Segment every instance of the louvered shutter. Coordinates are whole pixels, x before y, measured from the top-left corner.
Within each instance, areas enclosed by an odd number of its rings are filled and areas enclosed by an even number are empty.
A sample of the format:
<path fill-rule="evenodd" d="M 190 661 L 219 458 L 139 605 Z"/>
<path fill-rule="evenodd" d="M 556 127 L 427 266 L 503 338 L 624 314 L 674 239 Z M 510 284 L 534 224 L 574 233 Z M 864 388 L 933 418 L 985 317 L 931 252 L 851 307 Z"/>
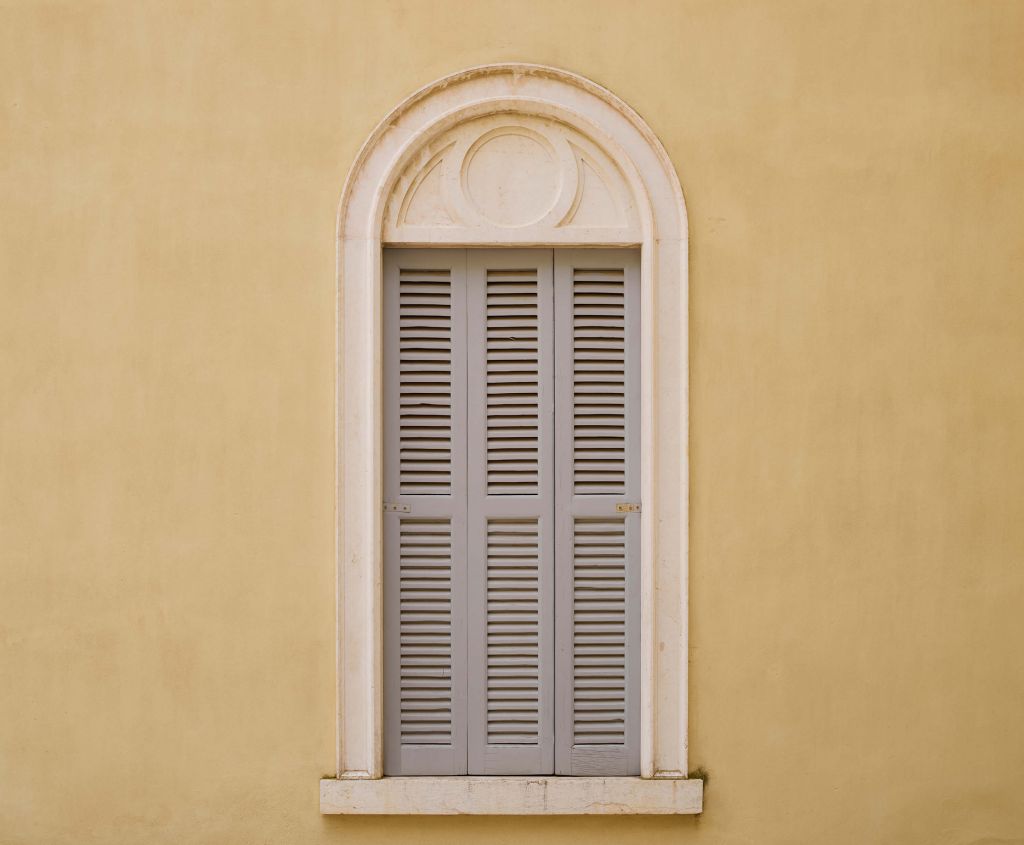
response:
<path fill-rule="evenodd" d="M 640 334 L 638 254 L 630 250 L 568 250 L 555 252 L 557 439 L 556 501 L 557 505 L 557 724 L 556 773 L 566 775 L 639 775 L 639 513 L 619 511 L 617 505 L 639 504 L 640 484 L 639 448 Z"/>
<path fill-rule="evenodd" d="M 384 393 L 384 500 L 389 506 L 384 515 L 385 775 L 446 775 L 467 773 L 466 651 L 466 439 L 465 252 L 461 250 L 385 250 L 383 308 L 385 345 L 383 357 Z"/>
<path fill-rule="evenodd" d="M 549 250 L 470 250 L 468 259 L 469 503 L 469 768 L 470 774 L 551 774 L 554 763 L 554 506 L 554 406 L 552 254 Z"/>

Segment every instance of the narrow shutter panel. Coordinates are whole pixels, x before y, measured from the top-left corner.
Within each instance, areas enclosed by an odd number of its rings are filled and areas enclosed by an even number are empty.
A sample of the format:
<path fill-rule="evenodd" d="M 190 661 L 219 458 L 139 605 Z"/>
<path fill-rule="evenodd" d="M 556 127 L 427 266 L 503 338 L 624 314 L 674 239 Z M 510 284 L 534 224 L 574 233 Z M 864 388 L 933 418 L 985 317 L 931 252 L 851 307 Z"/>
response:
<path fill-rule="evenodd" d="M 461 250 L 386 250 L 384 254 L 384 501 L 400 507 L 384 513 L 385 775 L 451 775 L 467 773 L 466 717 L 466 537 L 465 252 Z"/>
<path fill-rule="evenodd" d="M 617 511 L 618 504 L 639 504 L 640 483 L 639 448 L 639 370 L 640 340 L 638 255 L 634 250 L 575 250 L 555 252 L 557 436 L 556 500 L 557 504 L 557 727 L 556 774 L 569 775 L 639 775 L 639 513 Z"/>
<path fill-rule="evenodd" d="M 469 634 L 469 774 L 545 774 L 554 771 L 554 617 L 554 468 L 553 464 L 554 420 L 552 252 L 545 250 L 470 250 L 468 262 L 469 442 L 469 542 L 470 611 Z"/>

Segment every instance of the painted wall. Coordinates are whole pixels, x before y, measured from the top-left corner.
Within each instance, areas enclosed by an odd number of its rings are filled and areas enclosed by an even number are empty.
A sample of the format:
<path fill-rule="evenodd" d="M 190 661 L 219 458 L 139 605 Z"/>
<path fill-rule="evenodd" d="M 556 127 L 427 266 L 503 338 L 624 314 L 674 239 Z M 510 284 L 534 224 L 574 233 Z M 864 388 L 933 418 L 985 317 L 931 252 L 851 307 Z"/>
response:
<path fill-rule="evenodd" d="M 645 843 L 1001 843 L 1024 842 L 1024 7 L 1016 2 L 654 2 L 537 0 L 458 2 L 5 2 L 0 16 L 0 843 Z M 333 409 L 335 208 L 348 166 L 371 127 L 408 92 L 450 71 L 502 59 L 562 65 L 607 85 L 647 118 L 676 161 L 690 208 L 692 247 L 692 764 L 710 771 L 704 816 L 674 819 L 321 818 L 316 780 L 334 767 Z"/>

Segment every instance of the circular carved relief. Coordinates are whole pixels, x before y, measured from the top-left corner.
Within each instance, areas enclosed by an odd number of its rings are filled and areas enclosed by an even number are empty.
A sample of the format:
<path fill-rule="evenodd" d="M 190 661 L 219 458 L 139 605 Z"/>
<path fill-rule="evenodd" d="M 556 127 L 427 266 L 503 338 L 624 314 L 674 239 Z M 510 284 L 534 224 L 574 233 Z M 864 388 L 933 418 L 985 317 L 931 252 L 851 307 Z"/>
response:
<path fill-rule="evenodd" d="M 464 194 L 483 218 L 496 225 L 507 227 L 525 226 L 542 219 L 551 209 L 559 198 L 562 186 L 562 165 L 548 140 L 534 131 L 518 126 L 495 129 L 479 138 L 467 152 L 462 169 L 462 182 Z"/>

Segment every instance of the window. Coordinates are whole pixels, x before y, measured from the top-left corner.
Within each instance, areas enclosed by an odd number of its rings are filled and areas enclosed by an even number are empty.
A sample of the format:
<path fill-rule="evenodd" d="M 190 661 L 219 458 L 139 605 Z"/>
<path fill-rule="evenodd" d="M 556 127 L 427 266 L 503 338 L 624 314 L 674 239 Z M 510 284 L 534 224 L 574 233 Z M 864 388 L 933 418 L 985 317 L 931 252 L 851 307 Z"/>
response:
<path fill-rule="evenodd" d="M 385 250 L 384 263 L 384 457 L 385 775 L 639 775 L 639 415 L 639 283 L 636 250 L 439 250 Z"/>
<path fill-rule="evenodd" d="M 411 95 L 383 119 L 359 152 L 343 191 L 338 216 L 338 461 L 337 465 L 338 663 L 337 777 L 321 780 L 321 810 L 326 813 L 534 814 L 539 813 L 696 813 L 702 807 L 702 783 L 687 777 L 687 570 L 688 518 L 687 407 L 687 225 L 682 193 L 672 163 L 651 130 L 627 104 L 597 84 L 565 71 L 525 63 L 472 68 L 446 77 Z M 639 315 L 639 384 L 633 412 L 640 436 L 626 438 L 637 454 L 639 495 L 607 493 L 609 503 L 643 505 L 626 518 L 628 554 L 638 558 L 639 595 L 626 608 L 638 630 L 637 660 L 627 659 L 627 706 L 620 764 L 640 777 L 593 775 L 583 750 L 564 761 L 571 711 L 558 705 L 570 686 L 561 679 L 567 659 L 557 644 L 569 641 L 557 627 L 571 617 L 559 612 L 559 546 L 576 523 L 557 519 L 602 517 L 555 505 L 578 480 L 563 461 L 574 451 L 555 436 L 552 463 L 562 456 L 562 467 L 545 468 L 539 444 L 535 500 L 548 494 L 556 521 L 555 580 L 552 612 L 554 699 L 550 716 L 538 704 L 537 747 L 548 723 L 555 771 L 577 770 L 584 777 L 530 774 L 394 776 L 385 764 L 386 706 L 385 548 L 387 527 L 402 519 L 452 519 L 452 565 L 487 555 L 487 533 L 470 536 L 469 523 L 487 516 L 478 510 L 493 500 L 510 504 L 517 495 L 487 492 L 488 483 L 532 484 L 522 455 L 507 455 L 513 472 L 489 474 L 485 460 L 469 465 L 471 426 L 482 426 L 469 391 L 470 368 L 486 368 L 486 354 L 471 356 L 468 337 L 483 324 L 467 320 L 465 369 L 466 415 L 452 414 L 452 444 L 465 441 L 466 467 L 458 469 L 459 449 L 451 449 L 450 465 L 420 480 L 452 484 L 465 473 L 465 509 L 440 510 L 444 495 L 417 492 L 416 508 L 385 489 L 385 252 L 392 248 L 427 248 L 464 254 L 465 308 L 470 308 L 472 261 L 486 249 L 548 249 L 552 295 L 557 301 L 559 256 L 613 249 L 633 250 Z M 451 645 L 466 650 L 466 697 L 460 705 L 453 685 L 453 725 L 464 719 L 467 731 L 434 735 L 433 751 L 444 757 L 442 739 L 466 748 L 446 755 L 451 769 L 464 753 L 467 771 L 481 771 L 472 760 L 471 744 L 486 736 L 485 709 L 470 706 L 487 674 L 476 673 L 477 692 L 469 686 L 474 664 L 486 666 L 486 641 L 471 635 L 469 612 L 451 622 L 467 629 Z M 571 360 L 571 352 L 557 347 L 572 335 L 538 324 L 538 337 L 553 337 L 552 368 Z M 555 423 L 567 418 L 558 375 L 555 371 Z M 539 557 L 543 516 L 523 512 L 493 518 L 537 520 Z M 507 753 L 494 766 L 535 770 L 531 761 L 511 763 Z M 538 636 L 538 667 L 552 663 Z M 599 771 L 612 771 L 612 753 L 604 753 Z M 538 701 L 553 694 L 538 680 Z M 553 494 L 544 471 L 555 474 Z"/>

